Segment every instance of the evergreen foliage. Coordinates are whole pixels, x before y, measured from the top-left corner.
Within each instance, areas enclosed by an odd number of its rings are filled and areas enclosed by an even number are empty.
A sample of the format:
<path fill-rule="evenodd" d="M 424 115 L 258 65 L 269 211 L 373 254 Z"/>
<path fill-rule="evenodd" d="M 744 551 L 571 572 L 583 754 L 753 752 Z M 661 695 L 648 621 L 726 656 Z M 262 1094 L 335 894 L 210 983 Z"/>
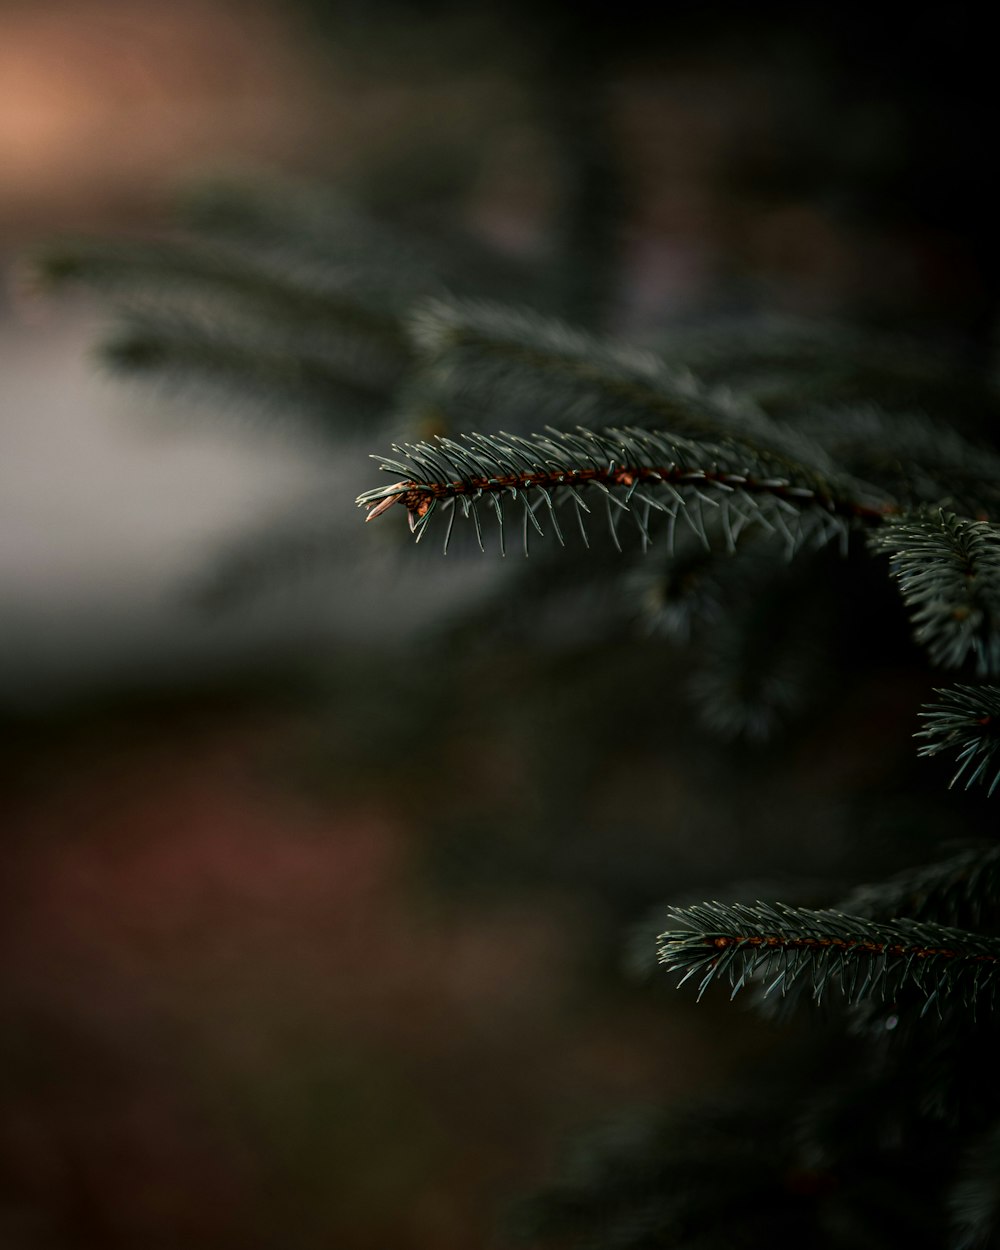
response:
<path fill-rule="evenodd" d="M 1000 846 L 985 844 L 958 853 L 938 863 L 905 870 L 884 882 L 857 887 L 843 903 L 842 910 L 850 914 L 876 919 L 904 916 L 913 921 L 929 920 L 946 926 L 994 930 L 1000 898 Z"/>
<path fill-rule="evenodd" d="M 732 987 L 732 997 L 756 976 L 768 982 L 763 994 L 783 993 L 802 975 L 810 977 L 812 998 L 818 1003 L 831 983 L 837 984 L 851 1006 L 871 996 L 894 999 L 913 988 L 924 997 L 924 1010 L 941 996 L 974 1010 L 982 1000 L 992 1010 L 995 996 L 995 979 L 1000 962 L 1000 942 L 979 935 L 907 918 L 878 922 L 832 910 L 812 910 L 776 905 L 710 904 L 674 910 L 669 919 L 674 927 L 660 938 L 659 958 L 668 971 L 683 971 L 680 984 L 699 974 L 699 998 L 716 978 L 725 977 Z"/>
<path fill-rule="evenodd" d="M 927 647 L 932 662 L 947 668 L 959 668 L 971 654 L 979 677 L 996 676 L 1000 667 L 1000 533 L 988 520 L 969 520 L 941 510 L 927 515 L 914 514 L 892 522 L 872 536 L 873 547 L 890 555 L 892 572 L 914 620 L 916 641 Z"/>
<path fill-rule="evenodd" d="M 919 749 L 921 755 L 934 755 L 943 750 L 957 750 L 958 767 L 952 779 L 952 784 L 964 778 L 966 789 L 977 782 L 988 783 L 990 797 L 1000 782 L 1000 771 L 993 773 L 991 767 L 1000 745 L 997 719 L 1000 715 L 1000 690 L 992 686 L 957 685 L 953 688 L 937 690 L 942 701 L 927 706 L 921 714 L 926 726 L 916 735 L 930 740 Z"/>
<path fill-rule="evenodd" d="M 726 349 L 727 336 L 679 331 L 674 342 L 626 346 L 554 315 L 504 304 L 501 289 L 517 283 L 499 259 L 465 247 L 450 267 L 433 245 L 392 242 L 392 231 L 294 197 L 225 193 L 195 201 L 186 233 L 154 245 L 68 244 L 41 261 L 49 281 L 80 281 L 114 296 L 124 320 L 106 352 L 117 367 L 236 382 L 282 411 L 311 412 L 331 434 L 364 424 L 367 438 L 398 441 L 374 457 L 391 481 L 365 490 L 357 500 L 383 528 L 405 516 L 417 540 L 436 528 L 446 552 L 464 530 L 484 550 L 492 526 L 501 553 L 519 545 L 532 561 L 505 560 L 500 595 L 533 609 L 572 582 L 606 584 L 621 620 L 638 616 L 649 633 L 690 645 L 696 656 L 687 690 L 705 727 L 738 744 L 777 737 L 815 705 L 823 671 L 842 655 L 844 619 L 864 614 L 873 640 L 882 619 L 893 655 L 911 654 L 886 587 L 896 587 L 929 663 L 983 681 L 1000 673 L 1000 458 L 911 401 L 925 383 L 939 399 L 953 374 L 916 349 L 843 330 L 778 334 L 769 321 L 740 329 L 740 351 Z M 656 1246 L 983 1247 L 1000 1239 L 1000 1093 L 990 1071 L 970 1082 L 968 1068 L 995 1054 L 1000 932 L 1000 853 L 990 843 L 856 889 L 837 905 L 799 906 L 774 899 L 671 907 L 658 943 L 662 979 L 676 972 L 702 995 L 715 980 L 810 1018 L 824 1002 L 815 1062 L 804 1076 L 790 1058 L 762 1096 L 746 1087 L 721 1106 L 646 1117 L 585 1141 L 551 1189 L 519 1209 L 517 1231 L 544 1244 L 626 1250 Z M 921 756 L 957 751 L 956 780 L 1000 787 L 1000 688 L 967 682 L 942 691 L 923 713 Z M 269 571 L 292 560 L 295 538 L 287 536 L 261 561 Z M 539 279 L 526 296 L 548 309 L 550 292 Z M 858 378 L 871 382 L 872 403 L 858 395 Z"/>

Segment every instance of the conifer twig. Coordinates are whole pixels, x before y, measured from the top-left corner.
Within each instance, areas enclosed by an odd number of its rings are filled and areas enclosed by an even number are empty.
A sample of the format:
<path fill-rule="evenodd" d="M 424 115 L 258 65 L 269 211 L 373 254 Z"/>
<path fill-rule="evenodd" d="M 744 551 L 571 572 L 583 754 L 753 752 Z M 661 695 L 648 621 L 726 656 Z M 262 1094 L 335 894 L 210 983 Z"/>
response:
<path fill-rule="evenodd" d="M 942 994 L 974 1011 L 982 1003 L 993 1007 L 1000 973 L 1000 940 L 927 922 L 898 919 L 878 922 L 832 910 L 816 910 L 758 903 L 754 905 L 709 903 L 671 911 L 677 926 L 659 937 L 659 958 L 669 971 L 684 972 L 680 984 L 700 974 L 699 998 L 716 978 L 728 978 L 733 996 L 759 974 L 770 979 L 763 993 L 784 992 L 800 977 L 807 977 L 817 1003 L 831 983 L 837 984 L 850 1004 L 875 996 L 883 1000 L 909 987 L 925 995 L 924 1012 Z"/>
<path fill-rule="evenodd" d="M 940 509 L 890 518 L 887 524 L 869 537 L 872 548 L 890 555 L 890 567 L 914 621 L 916 641 L 927 646 L 932 661 L 945 667 L 958 668 L 970 654 L 974 657 L 978 676 L 1000 675 L 1000 528 L 985 521 L 971 520 Z"/>
<path fill-rule="evenodd" d="M 885 881 L 856 887 L 837 908 L 849 914 L 878 919 L 887 919 L 903 916 L 915 920 L 927 920 L 955 927 L 979 927 L 1000 904 L 1000 844 L 965 849 L 940 862 L 903 870 Z"/>
<path fill-rule="evenodd" d="M 308 266 L 233 248 L 206 245 L 183 239 L 107 243 L 101 240 L 82 239 L 50 247 L 39 255 L 35 267 L 42 281 L 54 285 L 77 283 L 149 303 L 153 295 L 161 301 L 165 292 L 179 292 L 190 300 L 206 296 L 221 297 L 233 305 L 288 319 L 324 323 L 327 329 L 343 329 L 355 336 L 370 335 L 403 358 L 409 355 L 402 333 L 401 318 L 407 301 L 415 292 L 396 293 L 387 280 L 381 283 L 344 265 Z"/>
<path fill-rule="evenodd" d="M 934 691 L 941 698 L 938 703 L 928 705 L 919 714 L 926 724 L 915 736 L 930 740 L 917 752 L 923 756 L 933 756 L 944 750 L 956 750 L 959 765 L 950 783 L 951 787 L 964 778 L 966 790 L 977 782 L 989 784 L 988 792 L 991 797 L 1000 783 L 1000 768 L 991 769 L 1000 748 L 1000 688 L 993 686 L 958 685 Z"/>
<path fill-rule="evenodd" d="M 922 507 L 941 508 L 979 519 L 1000 515 L 1000 460 L 995 451 L 967 440 L 956 428 L 921 413 L 891 412 L 870 402 L 841 407 L 814 409 L 795 425 L 803 435 L 821 444 L 832 460 L 844 470 L 882 488 L 909 510 Z"/>
<path fill-rule="evenodd" d="M 526 413 L 538 424 L 546 420 L 597 426 L 636 426 L 665 429 L 688 437 L 743 437 L 775 454 L 800 455 L 803 442 L 793 430 L 774 423 L 750 398 L 704 384 L 688 370 L 668 363 L 655 353 L 596 336 L 548 316 L 484 301 L 433 299 L 419 306 L 410 323 L 413 346 L 444 403 L 460 397 L 496 411 L 498 420 L 517 421 Z M 811 443 L 810 453 L 826 460 L 818 444 Z"/>
<path fill-rule="evenodd" d="M 652 511 L 674 518 L 681 514 L 708 545 L 700 510 L 704 506 L 719 507 L 729 546 L 753 522 L 782 535 L 790 553 L 807 538 L 845 537 L 850 524 L 877 524 L 895 507 L 890 500 L 869 495 L 855 483 L 836 483 L 806 465 L 795 465 L 737 441 L 700 442 L 659 431 L 613 428 L 597 431 L 581 428 L 575 432 L 550 430 L 527 438 L 509 434 L 473 434 L 393 447 L 395 457 L 377 457 L 383 469 L 403 477 L 392 485 L 367 491 L 358 498 L 373 520 L 399 500 L 409 515 L 410 527 L 420 538 L 436 506 L 450 508 L 449 533 L 456 505 L 473 518 L 482 537 L 476 503 L 488 501 L 502 530 L 506 498 L 522 503 L 525 533 L 529 524 L 539 533 L 543 531 L 536 514 L 544 505 L 561 542 L 554 504 L 570 501 L 585 512 L 591 511 L 580 496 L 592 487 L 603 493 L 611 533 L 617 544 L 617 513 L 631 514 L 644 546 L 649 542 L 648 523 Z"/>
<path fill-rule="evenodd" d="M 271 394 L 292 394 L 301 399 L 324 404 L 324 412 L 329 415 L 344 397 L 383 398 L 404 369 L 405 361 L 391 346 L 364 335 L 332 335 L 319 328 L 276 334 L 273 328 L 247 320 L 226 320 L 178 311 L 147 311 L 124 314 L 112 335 L 100 346 L 101 357 L 119 373 L 154 374 L 241 389 L 257 398 Z"/>

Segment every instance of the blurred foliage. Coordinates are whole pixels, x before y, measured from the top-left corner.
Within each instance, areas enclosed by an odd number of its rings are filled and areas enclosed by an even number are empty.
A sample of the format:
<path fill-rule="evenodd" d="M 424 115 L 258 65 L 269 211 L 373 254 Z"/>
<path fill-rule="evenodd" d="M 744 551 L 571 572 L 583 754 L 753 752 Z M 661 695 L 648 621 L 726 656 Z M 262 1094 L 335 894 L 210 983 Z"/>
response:
<path fill-rule="evenodd" d="M 598 1084 L 587 1110 L 613 1108 L 618 1059 L 654 1045 L 656 1076 L 622 1083 L 646 1101 L 675 1099 L 711 1032 L 720 1071 L 780 1025 L 741 1020 L 707 1002 L 704 1031 L 671 1037 L 692 1009 L 661 1010 L 660 988 L 621 985 L 622 931 L 644 912 L 645 966 L 670 915 L 658 901 L 723 897 L 689 940 L 707 962 L 731 940 L 748 978 L 762 941 L 786 942 L 771 971 L 813 973 L 814 942 L 837 939 L 823 975 L 848 991 L 804 1037 L 794 1031 L 765 1089 L 751 1070 L 711 1107 L 648 1109 L 571 1148 L 564 1175 L 515 1217 L 516 1230 L 539 1243 L 581 1247 L 943 1244 L 989 1244 L 996 1205 L 989 1158 L 1000 1108 L 987 1075 L 994 1023 L 953 1007 L 929 960 L 915 977 L 857 974 L 846 944 L 889 958 L 903 925 L 953 924 L 994 931 L 991 877 L 978 857 L 972 911 L 925 917 L 920 899 L 951 871 L 940 843 L 994 836 L 985 792 L 942 793 L 948 770 L 916 759 L 910 738 L 933 681 L 917 643 L 954 667 L 993 654 L 989 585 L 968 586 L 969 538 L 992 524 L 997 472 L 994 334 L 998 272 L 992 195 L 981 190 L 989 79 L 967 7 L 942 24 L 918 13 L 905 25 L 854 6 L 673 8 L 669 13 L 511 4 L 471 13 L 443 3 L 417 18 L 402 5 L 306 5 L 358 73 L 386 74 L 415 92 L 436 76 L 496 75 L 509 126 L 525 126 L 539 147 L 544 195 L 507 199 L 491 232 L 475 203 L 496 135 L 383 144 L 341 195 L 283 183 L 198 188 L 156 239 L 66 241 L 42 252 L 37 273 L 50 285 L 84 284 L 115 310 L 103 356 L 120 372 L 201 385 L 352 454 L 386 447 L 422 534 L 421 488 L 459 515 L 443 577 L 438 551 L 401 551 L 403 506 L 358 538 L 345 519 L 342 483 L 327 504 L 223 552 L 200 592 L 219 609 L 240 610 L 302 568 L 330 572 L 333 593 L 349 599 L 364 576 L 384 576 L 389 636 L 309 664 L 310 728 L 277 755 L 313 800 L 389 811 L 407 838 L 406 889 L 364 917 L 340 894 L 346 929 L 279 963 L 276 983 L 302 976 L 310 1000 L 343 938 L 357 1004 L 389 967 L 377 1043 L 279 1005 L 233 1017 L 240 1037 L 287 1021 L 274 1066 L 206 1065 L 207 1106 L 225 1122 L 219 1156 L 251 1161 L 233 1184 L 256 1195 L 257 1245 L 317 1245 L 333 1227 L 356 1246 L 385 1244 L 384 1208 L 407 1206 L 410 1244 L 463 1246 L 476 1220 L 454 1194 L 526 1184 L 510 1160 L 567 1118 L 559 1048 L 586 1048 L 598 1012 L 613 1022 L 571 1072 Z M 514 480 L 525 531 L 551 527 L 556 504 L 586 499 L 583 486 L 516 479 L 589 465 L 621 501 L 636 483 L 611 480 L 616 468 L 659 472 L 664 458 L 685 468 L 642 562 L 632 541 L 587 520 L 589 553 L 539 543 L 460 601 L 445 586 L 471 579 L 483 478 Z M 475 993 L 434 989 L 457 956 L 414 922 L 413 908 L 504 922 L 467 955 L 481 1016 L 451 1049 L 445 1039 Z M 938 727 L 951 746 L 992 757 L 993 690 L 958 686 L 975 700 Z M 643 300 L 643 248 L 665 234 L 678 252 L 706 256 L 693 294 L 673 296 L 668 265 Z M 511 1100 L 508 1110 L 473 1093 L 484 1040 L 517 1004 L 543 1021 L 496 1040 L 488 1068 Z M 802 899 L 805 936 L 737 925 L 760 896 Z M 853 895 L 829 933 L 820 925 L 852 882 L 904 866 L 920 900 L 891 876 Z M 861 531 L 901 513 L 874 544 L 889 553 L 917 631 Z M 699 455 L 737 498 L 724 515 L 704 500 Z M 572 955 L 544 928 L 537 949 L 516 946 L 525 916 L 548 914 Z M 682 173 L 686 126 L 694 148 L 716 126 L 715 141 Z M 230 1231 L 198 1229 L 187 1244 L 221 1244 Z M 129 1234 L 96 1222 L 78 1240 Z M 578 422 L 605 433 L 601 445 L 570 432 Z M 393 972 L 399 950 L 415 944 L 421 957 Z M 937 988 L 943 1017 L 919 1015 Z M 325 890 L 337 875 L 312 866 Z"/>

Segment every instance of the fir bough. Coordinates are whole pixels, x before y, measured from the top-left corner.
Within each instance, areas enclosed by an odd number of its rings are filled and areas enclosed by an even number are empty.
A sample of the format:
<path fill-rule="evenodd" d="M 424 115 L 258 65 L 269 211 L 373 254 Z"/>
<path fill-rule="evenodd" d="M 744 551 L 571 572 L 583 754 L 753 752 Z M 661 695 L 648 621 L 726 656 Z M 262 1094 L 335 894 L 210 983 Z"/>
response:
<path fill-rule="evenodd" d="M 525 437 L 511 434 L 470 434 L 395 447 L 396 456 L 378 457 L 382 468 L 403 480 L 358 496 L 372 520 L 398 499 L 404 506 L 418 540 L 438 507 L 448 512 L 447 545 L 458 506 L 466 518 L 471 516 L 481 539 L 479 504 L 491 505 L 503 535 L 504 502 L 520 502 L 527 551 L 528 528 L 544 533 L 536 515 L 544 506 L 558 542 L 565 543 L 555 506 L 566 503 L 574 505 L 585 546 L 587 541 L 583 517 L 591 511 L 583 496 L 601 493 L 609 530 L 619 549 L 618 526 L 623 514 L 634 526 L 644 549 L 650 542 L 650 519 L 655 514 L 666 516 L 671 534 L 679 516 L 708 544 L 704 508 L 718 508 L 726 546 L 733 551 L 742 532 L 754 524 L 782 537 L 788 555 L 804 543 L 844 539 L 849 525 L 877 522 L 894 505 L 858 484 L 829 477 L 812 467 L 735 439 L 698 440 L 658 430 L 582 427 L 575 431 L 554 430 Z"/>
<path fill-rule="evenodd" d="M 487 648 L 504 614 L 548 612 L 559 638 L 583 601 L 569 589 L 602 588 L 594 629 L 635 628 L 686 649 L 672 683 L 655 683 L 643 662 L 628 683 L 609 681 L 595 711 L 609 740 L 640 703 L 693 738 L 702 729 L 727 740 L 704 784 L 721 790 L 759 766 L 765 741 L 801 725 L 836 721 L 835 681 L 880 658 L 908 656 L 904 608 L 928 663 L 969 678 L 924 708 L 919 755 L 956 754 L 955 782 L 1000 788 L 1000 688 L 983 683 L 1000 677 L 1000 458 L 937 417 L 962 387 L 954 368 L 912 346 L 840 327 L 782 328 L 766 317 L 733 333 L 687 330 L 629 345 L 551 316 L 544 280 L 465 240 L 454 251 L 406 238 L 321 196 L 214 193 L 188 203 L 184 233 L 155 243 L 68 245 L 51 253 L 43 269 L 50 282 L 82 282 L 114 301 L 119 321 L 105 354 L 120 370 L 195 378 L 264 399 L 279 416 L 309 412 L 332 439 L 361 423 L 389 482 L 366 489 L 357 500 L 387 531 L 405 515 L 418 540 L 436 529 L 447 551 L 461 529 L 480 546 L 532 548 L 532 561 L 507 560 L 486 609 L 465 626 Z M 736 1246 L 922 1247 L 987 1245 L 999 1234 L 995 1151 L 1000 1099 L 992 1074 L 1000 945 L 1000 856 L 986 843 L 808 906 L 782 902 L 697 903 L 671 910 L 658 947 L 664 969 L 704 992 L 715 982 L 817 1018 L 824 1003 L 829 1036 L 807 1080 L 795 1080 L 791 1061 L 761 1099 L 752 1073 L 724 1108 L 652 1116 L 639 1128 L 584 1145 L 562 1179 L 522 1210 L 526 1237 L 594 1250 Z M 239 554 L 235 583 L 297 567 L 302 537 L 286 531 Z M 808 846 L 815 821 L 805 819 L 784 852 Z M 643 790 L 618 795 L 626 823 Z M 880 639 L 887 650 L 868 662 L 863 650 Z M 770 817 L 770 796 L 751 799 Z M 678 690 L 695 706 L 690 724 Z"/>
<path fill-rule="evenodd" d="M 832 910 L 814 910 L 760 903 L 753 905 L 708 903 L 672 912 L 674 927 L 659 937 L 659 959 L 668 971 L 682 972 L 680 984 L 696 976 L 699 997 L 716 979 L 726 980 L 734 996 L 754 978 L 763 978 L 767 994 L 785 992 L 801 977 L 805 977 L 816 1002 L 835 984 L 851 1006 L 871 996 L 884 1000 L 914 989 L 924 998 L 924 1011 L 940 997 L 960 1002 L 973 1012 L 979 1008 L 994 1009 L 1000 964 L 1000 940 L 928 922 L 906 918 L 878 922 Z"/>
<path fill-rule="evenodd" d="M 936 690 L 940 701 L 926 706 L 920 713 L 925 725 L 915 736 L 929 740 L 919 750 L 920 755 L 933 756 L 943 751 L 956 751 L 958 764 L 950 785 L 963 781 L 966 789 L 978 783 L 986 784 L 991 798 L 1000 783 L 1000 766 L 994 767 L 1000 747 L 1000 687 L 957 685 L 953 687 Z"/>
<path fill-rule="evenodd" d="M 916 641 L 926 647 L 932 662 L 947 668 L 959 668 L 969 658 L 973 659 L 977 677 L 1000 675 L 1000 529 L 987 521 L 966 519 L 940 509 L 934 512 L 888 518 L 885 526 L 870 537 L 874 549 L 890 555 L 890 567 L 913 619 Z"/>

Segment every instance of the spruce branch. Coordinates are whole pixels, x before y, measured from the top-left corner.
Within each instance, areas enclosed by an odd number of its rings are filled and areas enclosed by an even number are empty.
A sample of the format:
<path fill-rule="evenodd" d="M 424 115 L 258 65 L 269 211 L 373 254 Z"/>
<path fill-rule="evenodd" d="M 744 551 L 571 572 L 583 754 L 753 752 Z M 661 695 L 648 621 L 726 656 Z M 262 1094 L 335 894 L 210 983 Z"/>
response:
<path fill-rule="evenodd" d="M 500 252 L 474 234 L 450 229 L 446 238 L 379 218 L 354 201 L 326 190 L 278 177 L 265 184 L 214 180 L 195 184 L 179 196 L 174 210 L 180 225 L 202 239 L 242 247 L 287 263 L 328 269 L 332 263 L 395 290 L 410 289 L 413 299 L 454 292 L 489 292 L 502 299 L 540 296 L 537 267 Z"/>
<path fill-rule="evenodd" d="M 795 423 L 800 434 L 820 444 L 840 468 L 892 494 L 907 510 L 924 506 L 941 507 L 965 516 L 981 519 L 1000 515 L 1000 457 L 991 449 L 972 443 L 951 425 L 920 413 L 893 413 L 871 402 L 847 407 L 820 407 L 812 410 Z"/>
<path fill-rule="evenodd" d="M 877 920 L 903 916 L 915 920 L 927 920 L 958 928 L 996 928 L 997 913 L 1000 908 L 1000 844 L 964 850 L 940 862 L 905 870 L 882 882 L 859 886 L 846 897 L 837 909 L 849 914 Z"/>
<path fill-rule="evenodd" d="M 963 779 L 967 790 L 977 782 L 990 785 L 988 792 L 991 797 L 1000 783 L 1000 766 L 994 767 L 1000 746 L 1000 687 L 990 686 L 957 685 L 935 691 L 941 702 L 928 705 L 919 713 L 926 725 L 914 736 L 930 740 L 917 752 L 922 756 L 932 756 L 946 750 L 957 750 L 958 767 L 950 782 L 950 786 Z"/>
<path fill-rule="evenodd" d="M 339 412 L 345 400 L 351 404 L 384 400 L 405 364 L 395 349 L 364 334 L 354 336 L 348 330 L 333 336 L 320 326 L 307 330 L 285 325 L 280 332 L 259 321 L 214 318 L 191 312 L 146 310 L 123 314 L 116 329 L 101 346 L 100 355 L 115 371 L 132 374 L 151 374 L 218 385 L 227 390 L 236 389 L 258 400 L 274 395 L 295 397 L 299 402 L 321 407 L 325 418 Z"/>
<path fill-rule="evenodd" d="M 860 387 L 886 379 L 919 386 L 953 379 L 959 363 L 935 344 L 933 351 L 923 342 L 895 333 L 879 332 L 842 322 L 771 314 L 716 320 L 704 326 L 674 328 L 663 335 L 663 350 L 684 361 L 702 376 L 728 381 L 749 376 L 787 377 L 796 388 L 818 384 L 816 394 L 829 393 L 831 387 Z"/>
<path fill-rule="evenodd" d="M 481 413 L 484 406 L 492 410 L 498 421 L 521 422 L 528 413 L 532 420 L 605 427 L 610 425 L 663 428 L 688 437 L 741 437 L 793 460 L 812 459 L 827 468 L 825 455 L 816 444 L 807 444 L 793 431 L 774 423 L 753 401 L 722 388 L 707 387 L 687 369 L 670 364 L 652 352 L 597 337 L 556 319 L 484 301 L 428 301 L 413 314 L 411 336 L 430 382 L 439 391 L 439 402 L 472 401 Z"/>
<path fill-rule="evenodd" d="M 931 512 L 888 518 L 886 524 L 868 537 L 872 549 L 890 555 L 890 567 L 912 616 L 916 641 L 927 647 L 933 663 L 956 669 L 972 654 L 979 677 L 1000 675 L 1000 528 L 988 522 L 971 520 L 940 509 Z"/>
<path fill-rule="evenodd" d="M 659 336 L 658 348 L 666 360 L 681 362 L 706 382 L 729 387 L 760 404 L 769 415 L 791 421 L 797 429 L 827 422 L 837 423 L 840 411 L 853 412 L 860 405 L 881 404 L 894 413 L 912 410 L 939 412 L 949 424 L 958 410 L 976 412 L 995 401 L 969 373 L 958 353 L 932 341 L 835 322 L 773 315 L 713 319 L 702 326 L 676 325 Z M 870 446 L 868 453 L 887 462 L 890 443 Z M 909 458 L 906 446 L 901 444 L 903 460 Z"/>
<path fill-rule="evenodd" d="M 43 281 L 57 283 L 77 282 L 114 296 L 119 303 L 117 323 L 101 350 L 110 366 L 124 372 L 155 372 L 238 388 L 257 398 L 272 393 L 321 403 L 326 413 L 338 413 L 345 399 L 385 399 L 410 363 L 410 349 L 402 330 L 402 315 L 415 293 L 404 285 L 396 291 L 349 266 L 294 263 L 181 239 L 111 244 L 97 240 L 59 245 L 42 254 L 35 265 Z"/>
<path fill-rule="evenodd" d="M 789 554 L 809 540 L 819 544 L 838 536 L 844 544 L 851 525 L 878 524 L 895 506 L 852 481 L 836 481 L 803 464 L 794 464 L 737 440 L 698 441 L 658 431 L 614 428 L 596 431 L 581 428 L 575 432 L 553 430 L 527 437 L 510 434 L 471 434 L 394 447 L 395 457 L 375 457 L 383 469 L 403 479 L 360 495 L 357 503 L 368 508 L 370 521 L 400 500 L 407 511 L 411 529 L 420 539 L 434 510 L 447 510 L 446 551 L 457 510 L 472 518 L 482 547 L 482 524 L 477 505 L 490 504 L 497 520 L 503 549 L 504 503 L 511 500 L 522 506 L 524 546 L 527 553 L 529 526 L 542 535 L 538 514 L 544 506 L 560 544 L 565 541 L 556 514 L 556 504 L 572 503 L 586 543 L 584 493 L 601 492 L 612 538 L 618 545 L 618 527 L 624 517 L 635 523 L 643 548 L 648 545 L 651 514 L 664 514 L 672 527 L 680 515 L 708 546 L 703 509 L 718 508 L 727 544 L 733 550 L 741 533 L 754 523 L 783 537 Z"/>
<path fill-rule="evenodd" d="M 378 248 L 384 254 L 387 241 L 382 232 L 374 239 L 371 224 L 348 200 L 326 188 L 317 188 L 285 178 L 249 181 L 227 178 L 198 180 L 175 195 L 174 213 L 182 225 L 204 237 L 275 250 L 291 250 L 301 254 L 329 256 L 331 241 L 346 237 L 363 261 Z"/>
<path fill-rule="evenodd" d="M 902 918 L 991 934 L 998 933 L 997 917 L 1000 910 L 1000 846 L 991 844 L 964 850 L 940 862 L 904 870 L 883 881 L 858 886 L 833 907 L 836 912 L 875 921 L 892 921 Z M 855 1009 L 851 1017 L 851 1027 L 856 1031 L 879 1035 L 886 1033 L 887 1021 L 894 1015 L 898 1017 L 898 1002 L 890 1006 L 869 1000 L 861 1010 Z M 809 997 L 809 987 L 800 979 L 780 998 L 758 998 L 756 1005 L 768 1016 L 786 1016 Z M 949 1063 L 946 1059 L 941 1066 L 945 1071 Z"/>
<path fill-rule="evenodd" d="M 707 903 L 670 911 L 677 926 L 660 936 L 658 954 L 668 971 L 682 971 L 681 984 L 699 974 L 698 998 L 717 979 L 727 977 L 734 995 L 758 976 L 768 981 L 764 996 L 777 991 L 783 994 L 801 977 L 806 978 L 817 1003 L 831 983 L 838 986 L 850 1005 L 875 997 L 883 1000 L 910 989 L 924 996 L 924 1012 L 941 996 L 964 1004 L 973 1014 L 981 1003 L 993 1007 L 1000 975 L 1000 940 L 927 922 L 898 919 L 878 922 L 829 909 L 816 910 L 758 903 L 754 905 Z"/>
<path fill-rule="evenodd" d="M 346 263 L 321 265 L 272 257 L 180 238 L 160 241 L 109 242 L 102 240 L 67 241 L 43 251 L 35 263 L 41 281 L 50 285 L 78 284 L 147 304 L 153 299 L 162 300 L 166 293 L 179 294 L 191 301 L 215 297 L 233 306 L 307 322 L 320 321 L 332 331 L 343 325 L 354 335 L 369 335 L 391 346 L 400 356 L 409 356 L 400 321 L 409 302 L 427 286 L 399 290 L 400 279 L 386 274 L 383 281 Z"/>

